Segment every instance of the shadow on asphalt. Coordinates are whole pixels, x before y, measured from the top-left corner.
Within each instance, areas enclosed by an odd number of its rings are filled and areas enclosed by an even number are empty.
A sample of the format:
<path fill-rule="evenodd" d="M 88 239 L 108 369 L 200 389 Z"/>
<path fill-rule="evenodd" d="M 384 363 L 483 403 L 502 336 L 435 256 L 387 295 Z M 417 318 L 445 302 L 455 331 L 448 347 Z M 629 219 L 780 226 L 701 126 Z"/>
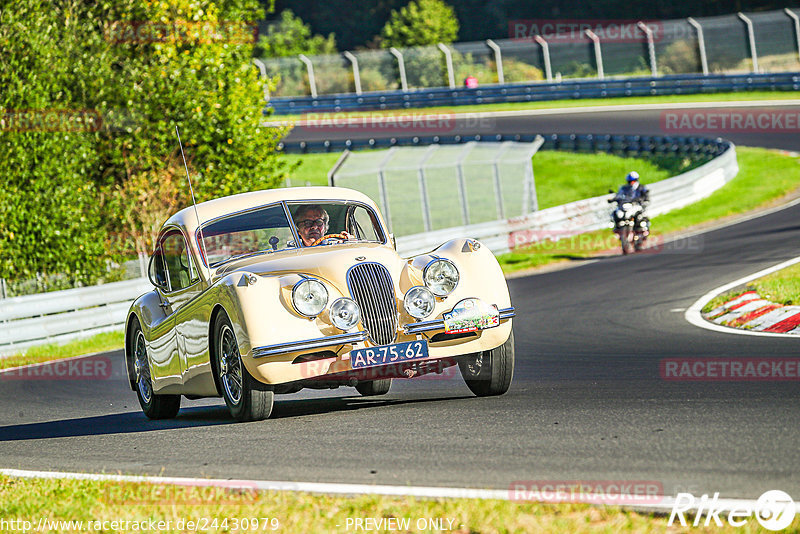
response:
<path fill-rule="evenodd" d="M 98 416 L 67 419 L 38 423 L 30 423 L 0 427 L 0 442 L 83 436 L 112 435 L 175 429 L 237 424 L 231 417 L 227 407 L 223 406 L 183 407 L 175 419 L 167 420 L 149 420 L 140 412 L 130 412 Z M 270 420 L 370 408 L 455 400 L 472 399 L 471 395 L 450 397 L 403 399 L 353 397 L 276 401 Z"/>

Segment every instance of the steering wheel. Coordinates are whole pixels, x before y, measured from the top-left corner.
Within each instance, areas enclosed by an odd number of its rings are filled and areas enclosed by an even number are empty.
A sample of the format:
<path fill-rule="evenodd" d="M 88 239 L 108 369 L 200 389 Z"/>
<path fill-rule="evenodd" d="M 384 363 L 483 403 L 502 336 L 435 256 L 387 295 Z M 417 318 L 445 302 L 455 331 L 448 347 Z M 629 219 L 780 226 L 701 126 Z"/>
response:
<path fill-rule="evenodd" d="M 331 238 L 338 239 L 344 241 L 350 240 L 348 234 L 344 233 L 337 233 L 335 234 L 328 234 L 324 235 L 313 242 L 311 246 L 316 246 L 326 239 Z"/>

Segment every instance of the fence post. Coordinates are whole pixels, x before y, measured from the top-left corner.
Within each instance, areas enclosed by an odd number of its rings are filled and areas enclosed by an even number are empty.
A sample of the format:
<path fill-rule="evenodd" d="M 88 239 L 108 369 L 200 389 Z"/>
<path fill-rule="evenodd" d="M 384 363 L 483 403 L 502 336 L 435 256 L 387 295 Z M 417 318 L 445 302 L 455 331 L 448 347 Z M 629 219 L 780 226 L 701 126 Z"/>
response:
<path fill-rule="evenodd" d="M 746 24 L 747 28 L 749 45 L 753 66 L 753 73 L 759 73 L 756 45 L 753 27 L 752 20 L 750 19 L 741 12 L 736 15 Z"/>
<path fill-rule="evenodd" d="M 550 59 L 549 46 L 547 42 L 541 36 L 537 35 L 534 38 L 537 43 L 542 47 L 546 77 L 548 82 L 552 82 L 552 74 L 551 63 Z"/>
<path fill-rule="evenodd" d="M 315 80 L 314 71 L 313 65 L 311 61 L 307 56 L 303 54 L 299 54 L 299 59 L 306 65 L 309 81 L 309 86 L 312 98 L 317 98 L 317 89 Z"/>
<path fill-rule="evenodd" d="M 7 298 L 7 289 L 6 282 L 4 278 L 0 278 L 0 298 L 5 299 Z"/>
<path fill-rule="evenodd" d="M 386 185 L 385 167 L 391 159 L 398 147 L 393 147 L 388 150 L 387 154 L 380 163 L 378 169 L 378 182 L 382 206 L 383 215 L 389 227 L 389 232 L 392 233 L 392 221 L 389 203 L 388 200 L 388 193 Z"/>
<path fill-rule="evenodd" d="M 408 92 L 408 87 L 405 67 L 403 54 L 396 47 L 391 47 L 389 50 L 392 55 L 397 59 L 401 85 L 402 92 Z"/>
<path fill-rule="evenodd" d="M 656 57 L 655 53 L 653 32 L 644 22 L 638 21 L 637 25 L 646 35 L 648 46 L 648 51 L 651 73 L 653 77 L 658 77 L 657 68 Z"/>
<path fill-rule="evenodd" d="M 438 48 L 444 53 L 446 61 L 446 65 L 448 73 L 449 88 L 454 89 L 455 87 L 455 81 L 453 69 L 452 54 L 450 50 L 447 46 L 442 43 L 438 43 Z"/>
<path fill-rule="evenodd" d="M 431 144 L 426 151 L 418 166 L 418 177 L 419 181 L 421 202 L 423 221 L 425 231 L 428 232 L 432 229 L 430 213 L 430 205 L 427 190 L 425 172 L 425 164 L 439 147 L 439 144 Z"/>
<path fill-rule="evenodd" d="M 793 20 L 798 56 L 799 61 L 800 59 L 800 17 L 788 8 L 784 8 L 784 12 Z"/>
<path fill-rule="evenodd" d="M 467 197 L 466 184 L 463 169 L 463 162 L 472 150 L 476 143 L 476 141 L 470 141 L 465 145 L 456 161 L 456 169 L 459 193 L 463 221 L 465 226 L 470 224 L 469 210 Z"/>
<path fill-rule="evenodd" d="M 268 80 L 269 82 L 265 64 L 260 59 L 254 58 L 253 62 L 258 68 L 260 72 L 261 77 L 265 79 L 264 88 L 264 92 L 265 102 L 269 102 L 270 98 L 270 94 Z"/>
<path fill-rule="evenodd" d="M 335 186 L 335 175 L 343 165 L 350 153 L 350 149 L 345 149 L 338 159 L 334 165 L 329 171 L 327 175 L 328 179 L 328 185 L 332 187 Z"/>
<path fill-rule="evenodd" d="M 498 84 L 505 84 L 504 75 L 502 59 L 502 55 L 500 47 L 491 39 L 487 39 L 486 43 L 489 48 L 493 50 L 495 57 L 498 80 Z"/>
<path fill-rule="evenodd" d="M 595 33 L 586 28 L 585 33 L 593 42 L 595 57 L 598 73 L 598 78 L 602 81 L 604 78 L 604 72 L 603 65 L 602 54 L 599 37 Z"/>
<path fill-rule="evenodd" d="M 361 95 L 362 91 L 361 84 L 359 68 L 357 57 L 349 51 L 346 51 L 342 54 L 351 62 L 354 76 L 355 91 L 357 95 Z"/>
<path fill-rule="evenodd" d="M 702 27 L 694 18 L 690 17 L 686 19 L 695 29 L 697 33 L 698 37 L 698 46 L 700 57 L 702 70 L 704 75 L 708 75 L 709 73 L 706 51 L 703 32 Z"/>
<path fill-rule="evenodd" d="M 498 150 L 492 163 L 494 187 L 495 191 L 496 206 L 498 217 L 498 219 L 505 219 L 504 204 L 502 196 L 502 190 L 499 171 L 499 162 L 502 157 L 514 143 L 511 141 L 502 142 L 501 148 Z"/>

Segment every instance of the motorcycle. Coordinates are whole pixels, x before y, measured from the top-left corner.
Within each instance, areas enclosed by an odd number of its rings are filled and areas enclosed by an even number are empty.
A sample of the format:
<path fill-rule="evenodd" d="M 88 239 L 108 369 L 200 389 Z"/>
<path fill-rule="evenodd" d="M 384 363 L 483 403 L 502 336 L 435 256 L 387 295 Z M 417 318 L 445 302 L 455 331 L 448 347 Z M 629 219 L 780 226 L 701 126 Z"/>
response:
<path fill-rule="evenodd" d="M 650 223 L 644 212 L 644 206 L 639 200 L 618 195 L 608 200 L 609 203 L 616 203 L 617 207 L 612 210 L 611 215 L 612 228 L 620 241 L 622 253 L 626 255 L 635 251 L 639 251 L 643 248 L 650 231 Z M 609 189 L 609 193 L 615 192 Z"/>

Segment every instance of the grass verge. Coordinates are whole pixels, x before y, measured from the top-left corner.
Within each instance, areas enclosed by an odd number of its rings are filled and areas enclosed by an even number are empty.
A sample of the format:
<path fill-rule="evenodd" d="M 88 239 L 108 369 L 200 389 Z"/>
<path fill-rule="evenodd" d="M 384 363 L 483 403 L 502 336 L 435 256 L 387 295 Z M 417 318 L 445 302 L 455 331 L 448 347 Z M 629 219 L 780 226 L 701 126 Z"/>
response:
<path fill-rule="evenodd" d="M 385 116 L 432 113 L 443 113 L 452 114 L 545 109 L 590 107 L 595 106 L 625 106 L 647 104 L 672 104 L 702 102 L 727 102 L 769 100 L 790 100 L 799 98 L 796 92 L 753 91 L 751 92 L 709 93 L 689 95 L 670 95 L 631 97 L 586 99 L 574 99 L 528 102 L 487 104 L 458 106 L 366 111 L 340 112 L 335 113 L 336 117 L 359 116 Z M 286 121 L 302 119 L 304 115 L 290 114 L 292 115 L 273 115 L 269 118 L 274 121 Z M 315 112 L 310 115 L 319 116 L 328 114 Z"/>
<path fill-rule="evenodd" d="M 613 507 L 597 507 L 581 504 L 548 504 L 491 500 L 449 499 L 420 499 L 400 497 L 365 496 L 342 497 L 292 492 L 264 492 L 128 483 L 75 480 L 24 479 L 0 476 L 0 517 L 9 525 L 8 521 L 29 521 L 28 525 L 21 523 L 11 524 L 10 531 L 48 530 L 52 531 L 83 530 L 131 532 L 155 529 L 160 532 L 220 531 L 339 532 L 362 530 L 355 527 L 354 520 L 364 518 L 407 520 L 399 530 L 405 532 L 427 532 L 445 530 L 456 533 L 535 532 L 648 532 L 666 530 L 667 517 L 642 514 Z M 713 532 L 740 532 L 729 524 Z M 49 528 L 37 528 L 45 517 Z M 365 530 L 392 531 L 385 527 Z M 690 528 L 694 532 L 706 532 L 703 528 Z M 73 521 L 70 526 L 55 521 Z M 112 525 L 111 521 L 131 521 Z M 196 521 L 192 528 L 187 521 Z"/>
<path fill-rule="evenodd" d="M 716 296 L 703 306 L 702 312 L 706 313 L 748 291 L 755 291 L 764 299 L 783 305 L 800 305 L 800 264 L 796 264 L 749 282 L 744 287 Z"/>
<path fill-rule="evenodd" d="M 123 348 L 124 340 L 124 333 L 121 331 L 98 334 L 89 338 L 72 341 L 64 344 L 50 344 L 30 348 L 23 352 L 0 358 L 0 369 L 4 369 L 48 361 L 100 352 L 115 350 Z"/>
<path fill-rule="evenodd" d="M 669 234 L 751 211 L 777 202 L 788 194 L 800 188 L 800 159 L 772 150 L 747 147 L 736 147 L 740 171 L 734 179 L 706 199 L 652 219 L 651 244 Z M 610 229 L 580 235 L 554 242 L 544 242 L 499 256 L 498 260 L 506 273 L 531 268 L 558 261 L 577 260 L 590 257 L 602 251 L 618 248 L 618 242 Z M 647 183 L 647 177 L 642 180 Z"/>

